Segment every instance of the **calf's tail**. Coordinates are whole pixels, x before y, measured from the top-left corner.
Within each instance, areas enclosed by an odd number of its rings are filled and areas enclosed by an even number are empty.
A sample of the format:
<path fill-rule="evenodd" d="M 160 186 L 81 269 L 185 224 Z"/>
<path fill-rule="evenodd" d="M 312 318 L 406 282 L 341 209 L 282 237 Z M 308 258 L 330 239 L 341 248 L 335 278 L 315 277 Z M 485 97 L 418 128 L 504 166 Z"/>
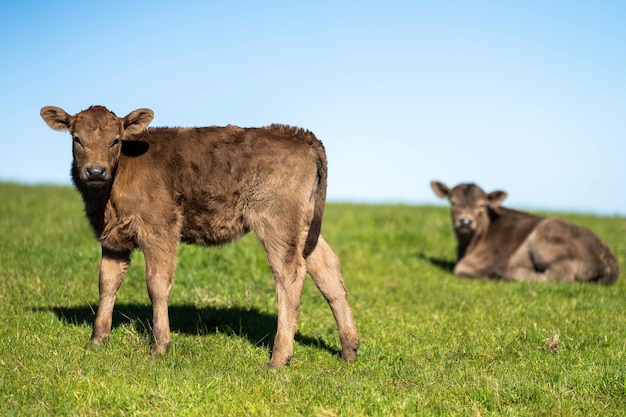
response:
<path fill-rule="evenodd" d="M 322 221 L 326 198 L 327 180 L 327 163 L 325 153 L 323 146 L 318 142 L 319 145 L 316 150 L 318 154 L 317 165 L 317 181 L 312 196 L 314 200 L 314 209 L 312 219 L 307 237 L 305 243 L 303 251 L 303 255 L 305 258 L 309 256 L 316 247 L 321 230 Z"/>

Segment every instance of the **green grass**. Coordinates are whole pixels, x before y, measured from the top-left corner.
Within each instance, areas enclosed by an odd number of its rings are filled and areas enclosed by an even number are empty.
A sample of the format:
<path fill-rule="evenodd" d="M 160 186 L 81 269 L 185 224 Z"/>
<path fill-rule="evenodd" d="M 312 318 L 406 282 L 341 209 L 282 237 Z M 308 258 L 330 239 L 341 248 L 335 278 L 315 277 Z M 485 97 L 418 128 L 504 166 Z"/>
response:
<path fill-rule="evenodd" d="M 362 340 L 358 361 L 348 364 L 338 358 L 339 341 L 330 309 L 309 279 L 305 287 L 293 360 L 288 367 L 276 371 L 266 370 L 276 325 L 276 298 L 265 254 L 253 235 L 223 248 L 180 247 L 176 283 L 169 299 L 173 347 L 163 358 L 149 356 L 151 309 L 143 277 L 143 255 L 137 252 L 118 296 L 110 342 L 98 350 L 85 349 L 98 300 L 97 268 L 100 250 L 83 216 L 79 196 L 71 188 L 0 185 L 0 415 L 91 415 L 184 416 L 188 415 L 375 416 L 414 415 L 507 416 L 622 415 L 626 407 L 626 274 L 614 286 L 520 283 L 459 279 L 451 274 L 455 246 L 447 208 L 327 204 L 323 234 L 340 257 L 352 308 Z M 567 214 L 561 216 L 592 229 L 614 250 L 622 269 L 626 269 L 626 219 Z"/>

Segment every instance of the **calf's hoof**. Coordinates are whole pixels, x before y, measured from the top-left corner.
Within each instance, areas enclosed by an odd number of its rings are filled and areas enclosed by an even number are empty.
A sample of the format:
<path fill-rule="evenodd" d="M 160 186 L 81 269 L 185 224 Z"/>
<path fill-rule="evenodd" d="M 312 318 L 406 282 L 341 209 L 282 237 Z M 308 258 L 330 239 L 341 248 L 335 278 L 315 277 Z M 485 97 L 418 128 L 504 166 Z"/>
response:
<path fill-rule="evenodd" d="M 154 356 L 159 356 L 163 355 L 168 351 L 170 344 L 171 343 L 166 343 L 168 344 L 155 345 L 157 344 L 152 344 L 151 349 L 151 355 Z"/>
<path fill-rule="evenodd" d="M 85 346 L 86 349 L 93 350 L 97 349 L 102 346 L 108 341 L 108 337 L 100 338 L 92 337 L 87 343 Z"/>
<path fill-rule="evenodd" d="M 357 356 L 357 349 L 343 349 L 341 353 L 341 358 L 346 361 L 348 362 L 352 362 L 356 360 Z"/>
<path fill-rule="evenodd" d="M 275 358 L 277 357 L 272 356 L 272 357 L 266 366 L 270 369 L 278 369 L 283 367 L 287 365 L 291 359 L 291 355 L 285 359 Z"/>
<path fill-rule="evenodd" d="M 357 351 L 359 347 L 360 343 L 358 336 L 356 334 L 350 337 L 342 339 L 342 345 L 341 358 L 346 361 L 349 362 L 356 360 L 357 356 Z"/>

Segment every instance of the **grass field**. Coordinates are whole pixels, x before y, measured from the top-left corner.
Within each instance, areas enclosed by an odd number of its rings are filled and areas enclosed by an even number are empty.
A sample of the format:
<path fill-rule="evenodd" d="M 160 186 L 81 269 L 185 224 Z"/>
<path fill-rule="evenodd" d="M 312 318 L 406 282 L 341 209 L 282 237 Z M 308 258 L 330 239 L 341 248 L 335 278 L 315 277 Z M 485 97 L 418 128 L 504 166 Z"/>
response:
<path fill-rule="evenodd" d="M 472 416 L 622 416 L 626 409 L 626 274 L 612 287 L 575 284 L 513 283 L 455 278 L 451 273 L 455 247 L 448 211 L 445 207 L 384 206 L 328 204 L 322 234 L 342 259 L 342 269 L 362 342 L 357 362 L 347 364 L 338 358 L 339 340 L 330 309 L 309 279 L 305 286 L 294 355 L 289 367 L 275 371 L 266 369 L 276 326 L 276 295 L 264 252 L 253 235 L 221 248 L 180 247 L 176 283 L 169 299 L 173 346 L 165 357 L 150 357 L 151 308 L 145 287 L 142 254 L 137 252 L 118 296 L 111 339 L 102 349 L 85 349 L 98 301 L 97 268 L 100 250 L 84 218 L 78 194 L 69 187 L 29 187 L 0 183 L 0 416 L 35 416 L 60 415 L 197 416 L 342 416 L 449 415 Z M 567 219 L 591 229 L 607 242 L 626 271 L 626 219 L 562 214 Z"/>

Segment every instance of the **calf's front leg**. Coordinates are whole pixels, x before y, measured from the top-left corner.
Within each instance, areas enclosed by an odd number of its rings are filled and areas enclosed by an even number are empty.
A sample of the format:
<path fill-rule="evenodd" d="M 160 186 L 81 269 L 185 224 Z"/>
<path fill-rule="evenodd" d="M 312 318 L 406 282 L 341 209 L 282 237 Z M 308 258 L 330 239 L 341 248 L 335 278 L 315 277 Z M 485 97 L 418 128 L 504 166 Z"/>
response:
<path fill-rule="evenodd" d="M 130 252 L 115 252 L 102 247 L 102 256 L 100 264 L 99 283 L 99 305 L 93 327 L 92 335 L 88 345 L 100 345 L 107 341 L 110 335 L 112 324 L 112 315 L 117 291 L 121 285 L 130 262 Z"/>
<path fill-rule="evenodd" d="M 169 245 L 163 245 L 161 241 L 161 245 L 144 248 L 144 252 L 146 267 L 146 282 L 148 293 L 152 303 L 153 309 L 153 344 L 151 348 L 151 354 L 156 355 L 165 353 L 169 347 L 170 343 L 170 327 L 168 309 L 168 298 L 173 285 L 177 244 Z"/>

